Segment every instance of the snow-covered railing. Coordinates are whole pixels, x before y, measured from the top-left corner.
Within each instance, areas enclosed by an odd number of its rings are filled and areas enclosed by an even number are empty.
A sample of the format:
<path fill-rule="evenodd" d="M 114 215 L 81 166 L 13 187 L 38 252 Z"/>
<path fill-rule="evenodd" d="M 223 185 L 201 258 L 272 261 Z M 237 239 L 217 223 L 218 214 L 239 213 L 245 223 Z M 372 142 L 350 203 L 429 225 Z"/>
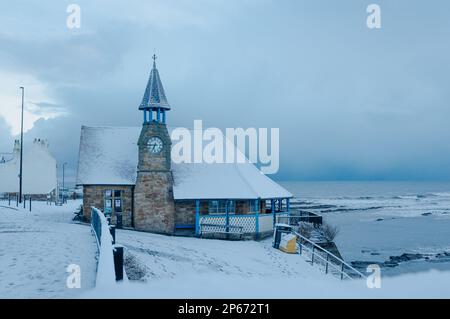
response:
<path fill-rule="evenodd" d="M 350 279 L 361 278 L 365 278 L 365 275 L 360 272 L 340 258 L 335 255 L 302 235 L 295 231 L 291 232 L 297 236 L 297 241 L 299 254 L 304 255 L 309 255 L 310 261 L 312 265 L 316 264 L 324 266 L 326 274 L 330 273 L 334 273 L 340 276 L 341 280 L 345 278 Z"/>
<path fill-rule="evenodd" d="M 97 268 L 96 286 L 109 286 L 113 285 L 118 281 L 123 279 L 123 247 L 121 246 L 115 245 L 115 230 L 114 226 L 110 226 L 104 214 L 98 209 L 92 206 L 91 211 L 91 226 L 97 242 L 99 253 Z"/>
<path fill-rule="evenodd" d="M 16 192 L 16 194 L 6 193 L 0 193 L 0 204 L 3 202 L 7 202 L 8 207 L 15 206 L 17 209 L 20 205 L 24 210 L 27 209 L 31 212 L 32 210 L 32 202 L 33 198 L 32 195 L 23 195 L 21 199 L 22 200 L 19 200 L 19 196 Z"/>

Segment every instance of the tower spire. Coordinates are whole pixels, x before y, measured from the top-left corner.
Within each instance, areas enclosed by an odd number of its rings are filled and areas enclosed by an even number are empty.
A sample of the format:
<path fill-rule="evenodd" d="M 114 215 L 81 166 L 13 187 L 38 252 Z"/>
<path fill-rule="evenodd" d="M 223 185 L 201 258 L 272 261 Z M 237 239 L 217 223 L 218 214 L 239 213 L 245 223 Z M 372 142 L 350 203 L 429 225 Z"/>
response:
<path fill-rule="evenodd" d="M 164 124 L 166 123 L 166 111 L 170 111 L 170 106 L 167 100 L 157 67 L 156 66 L 156 61 L 157 57 L 155 53 L 152 57 L 153 61 L 153 67 L 151 71 L 143 98 L 141 103 L 138 109 L 143 111 L 144 119 L 144 124 L 155 121 Z"/>

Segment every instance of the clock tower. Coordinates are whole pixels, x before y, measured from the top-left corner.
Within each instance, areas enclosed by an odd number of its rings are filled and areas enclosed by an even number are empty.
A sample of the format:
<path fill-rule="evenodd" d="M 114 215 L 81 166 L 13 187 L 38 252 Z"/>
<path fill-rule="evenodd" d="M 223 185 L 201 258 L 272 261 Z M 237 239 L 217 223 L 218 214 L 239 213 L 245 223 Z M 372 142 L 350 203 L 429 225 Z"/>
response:
<path fill-rule="evenodd" d="M 174 230 L 174 219 L 175 211 L 173 193 L 173 179 L 171 169 L 171 140 L 166 125 L 166 112 L 170 110 L 156 65 L 156 57 L 154 54 L 153 59 L 153 65 L 142 102 L 139 108 L 143 113 L 143 125 L 138 142 L 138 147 L 139 153 L 136 184 L 134 194 L 134 226 L 136 230 L 167 234 L 173 234 Z"/>

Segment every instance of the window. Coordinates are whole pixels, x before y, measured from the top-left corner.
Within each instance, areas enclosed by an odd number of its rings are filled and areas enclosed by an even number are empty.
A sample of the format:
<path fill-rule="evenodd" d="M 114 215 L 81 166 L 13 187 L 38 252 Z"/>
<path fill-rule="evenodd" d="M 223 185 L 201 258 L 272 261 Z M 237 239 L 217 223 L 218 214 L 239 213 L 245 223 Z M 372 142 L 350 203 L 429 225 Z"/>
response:
<path fill-rule="evenodd" d="M 253 213 L 257 213 L 255 212 L 259 211 L 259 201 L 255 200 L 250 200 L 250 212 Z"/>
<path fill-rule="evenodd" d="M 228 208 L 228 213 L 233 214 L 235 213 L 235 202 L 231 200 L 213 200 L 209 202 L 209 214 L 225 214 Z"/>
<path fill-rule="evenodd" d="M 122 212 L 122 199 L 115 199 L 114 202 L 114 210 L 116 213 L 121 212 Z"/>
<path fill-rule="evenodd" d="M 209 204 L 209 208 L 208 210 L 209 214 L 215 214 L 219 213 L 219 201 L 213 200 L 215 201 L 210 201 Z"/>
<path fill-rule="evenodd" d="M 104 211 L 105 215 L 111 215 L 113 212 L 118 213 L 122 213 L 123 211 L 123 204 L 122 195 L 123 191 L 121 190 L 105 190 L 104 195 Z"/>

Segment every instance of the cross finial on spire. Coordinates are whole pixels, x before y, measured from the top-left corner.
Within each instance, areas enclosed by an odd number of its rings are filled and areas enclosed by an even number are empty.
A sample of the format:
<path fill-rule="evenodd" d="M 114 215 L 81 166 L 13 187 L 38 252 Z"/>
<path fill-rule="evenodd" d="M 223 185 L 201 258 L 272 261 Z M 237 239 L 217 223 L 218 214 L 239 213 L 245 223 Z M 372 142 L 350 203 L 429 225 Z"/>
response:
<path fill-rule="evenodd" d="M 153 61 L 153 67 L 156 68 L 156 61 L 157 57 L 155 52 L 152 57 Z"/>

